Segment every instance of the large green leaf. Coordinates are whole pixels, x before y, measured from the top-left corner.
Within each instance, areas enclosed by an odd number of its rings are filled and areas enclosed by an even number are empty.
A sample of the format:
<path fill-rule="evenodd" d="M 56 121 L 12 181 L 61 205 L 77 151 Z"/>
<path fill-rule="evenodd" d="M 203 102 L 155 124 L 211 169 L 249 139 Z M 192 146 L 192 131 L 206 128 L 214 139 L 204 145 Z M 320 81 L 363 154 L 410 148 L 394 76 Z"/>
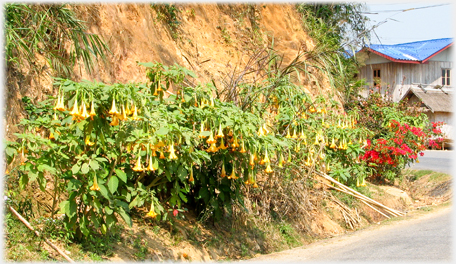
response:
<path fill-rule="evenodd" d="M 117 190 L 119 182 L 118 178 L 116 176 L 112 175 L 108 183 L 108 187 L 111 193 L 114 194 Z"/>

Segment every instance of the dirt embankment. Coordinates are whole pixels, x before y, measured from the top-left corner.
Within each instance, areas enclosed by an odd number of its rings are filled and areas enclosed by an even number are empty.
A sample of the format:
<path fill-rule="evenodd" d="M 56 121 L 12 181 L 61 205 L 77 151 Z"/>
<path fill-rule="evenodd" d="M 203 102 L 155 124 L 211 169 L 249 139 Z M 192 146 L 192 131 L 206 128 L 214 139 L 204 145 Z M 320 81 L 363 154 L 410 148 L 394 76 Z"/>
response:
<path fill-rule="evenodd" d="M 110 83 L 146 82 L 145 68 L 137 65 L 137 62 L 159 62 L 165 65 L 179 64 L 195 72 L 198 77 L 195 83 L 208 83 L 213 81 L 218 88 L 223 87 L 234 72 L 239 73 L 249 62 L 250 57 L 260 49 L 273 47 L 277 54 L 283 56 L 283 66 L 295 58 L 299 51 L 311 51 L 315 44 L 301 26 L 301 20 L 293 5 L 285 4 L 178 4 L 176 10 L 161 11 L 150 4 L 91 4 L 74 7 L 78 17 L 87 22 L 88 31 L 99 35 L 105 40 L 112 53 L 107 55 L 106 61 L 97 63 L 92 73 L 87 73 L 81 63 L 75 66 L 73 79 L 77 81 L 84 79 Z M 8 75 L 8 86 L 6 90 L 5 134 L 8 138 L 20 130 L 15 126 L 25 115 L 21 101 L 22 97 L 27 96 L 36 101 L 42 100 L 48 96 L 57 94 L 44 59 L 39 59 L 38 64 L 42 66 L 43 73 L 27 73 L 23 76 Z M 313 95 L 320 93 L 316 81 L 303 78 L 300 83 Z M 330 88 L 326 78 L 315 72 L 314 75 L 324 90 Z M 172 26 L 178 24 L 177 29 Z"/>

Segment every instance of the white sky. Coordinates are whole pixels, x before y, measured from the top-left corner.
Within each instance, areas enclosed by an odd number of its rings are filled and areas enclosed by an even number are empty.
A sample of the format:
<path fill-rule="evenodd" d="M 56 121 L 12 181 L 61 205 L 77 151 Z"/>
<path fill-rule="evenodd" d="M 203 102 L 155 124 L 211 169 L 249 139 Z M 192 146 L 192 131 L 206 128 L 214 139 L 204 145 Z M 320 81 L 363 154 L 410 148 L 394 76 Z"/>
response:
<path fill-rule="evenodd" d="M 449 38 L 454 37 L 455 30 L 453 16 L 456 4 L 451 4 L 451 1 L 446 2 L 430 1 L 417 1 L 381 2 L 367 1 L 367 12 L 379 14 L 366 14 L 371 20 L 369 23 L 370 27 L 376 25 L 386 20 L 386 22 L 380 25 L 374 30 L 377 33 L 371 35 L 371 43 L 376 44 L 395 44 L 442 38 Z M 401 11 L 411 8 L 421 8 L 413 10 Z M 391 12 L 382 12 L 380 11 L 399 10 Z"/>

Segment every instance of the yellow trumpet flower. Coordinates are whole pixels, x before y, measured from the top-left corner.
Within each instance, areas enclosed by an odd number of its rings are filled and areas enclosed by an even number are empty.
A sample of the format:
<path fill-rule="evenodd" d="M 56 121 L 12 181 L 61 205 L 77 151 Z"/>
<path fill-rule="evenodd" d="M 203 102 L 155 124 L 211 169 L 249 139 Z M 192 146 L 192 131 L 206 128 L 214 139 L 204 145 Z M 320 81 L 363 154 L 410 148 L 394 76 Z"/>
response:
<path fill-rule="evenodd" d="M 211 144 L 217 143 L 216 142 L 216 141 L 213 137 L 213 135 L 212 130 L 210 136 L 206 141 L 206 143 Z"/>
<path fill-rule="evenodd" d="M 327 172 L 331 171 L 330 165 L 328 162 L 326 169 Z"/>
<path fill-rule="evenodd" d="M 148 166 L 146 169 L 148 171 L 155 171 L 155 168 L 153 166 L 153 162 L 152 155 L 150 155 L 148 161 L 149 159 Z"/>
<path fill-rule="evenodd" d="M 266 173 L 272 173 L 273 171 L 270 166 L 270 164 L 269 162 L 265 170 Z"/>
<path fill-rule="evenodd" d="M 90 141 L 90 136 L 87 136 L 85 140 L 85 144 L 88 146 L 92 146 L 96 143 Z"/>
<path fill-rule="evenodd" d="M 172 143 L 169 148 L 170 156 L 168 157 L 172 160 L 174 160 L 178 159 L 177 155 L 175 154 L 174 145 L 173 143 Z"/>
<path fill-rule="evenodd" d="M 205 151 L 209 152 L 213 152 L 214 153 L 218 151 L 218 148 L 216 147 L 216 143 L 212 143 L 208 149 Z"/>
<path fill-rule="evenodd" d="M 112 106 L 109 112 L 108 112 L 109 114 L 115 116 L 113 115 L 118 115 L 119 113 L 116 107 L 115 98 L 113 98 L 112 105 Z"/>
<path fill-rule="evenodd" d="M 134 109 L 132 117 L 132 120 L 136 121 L 140 120 L 140 117 L 138 115 L 138 111 L 136 105 L 134 105 Z"/>
<path fill-rule="evenodd" d="M 90 116 L 87 111 L 85 103 L 83 101 L 81 108 L 82 110 L 80 116 L 81 118 L 85 119 L 89 117 L 90 117 Z"/>
<path fill-rule="evenodd" d="M 261 136 L 260 137 L 265 135 L 264 131 L 262 126 L 260 126 L 257 134 L 259 135 L 257 136 Z"/>
<path fill-rule="evenodd" d="M 242 142 L 241 149 L 239 152 L 241 153 L 245 153 L 246 152 L 243 140 Z"/>
<path fill-rule="evenodd" d="M 112 122 L 110 124 L 111 126 L 115 126 L 119 125 L 119 119 L 115 116 L 112 117 Z"/>
<path fill-rule="evenodd" d="M 265 158 L 264 156 L 263 160 L 261 160 L 260 164 L 263 164 L 271 162 L 270 161 L 269 157 L 268 159 L 268 153 L 266 149 L 265 154 Z"/>
<path fill-rule="evenodd" d="M 92 100 L 91 105 L 91 109 L 89 115 L 93 121 L 93 117 L 97 115 L 96 114 L 94 108 L 94 103 Z"/>
<path fill-rule="evenodd" d="M 305 163 L 306 166 L 311 166 L 310 160 L 308 155 L 306 162 Z"/>
<path fill-rule="evenodd" d="M 78 106 L 77 97 L 75 97 L 75 101 L 74 102 L 72 112 L 71 110 L 70 115 L 74 116 L 73 117 L 73 121 L 74 120 L 79 117 L 79 113 Z"/>
<path fill-rule="evenodd" d="M 60 98 L 60 96 L 58 96 L 56 105 L 55 106 L 53 109 L 57 111 L 57 110 L 60 111 L 64 111 L 65 109 L 64 104 L 63 100 L 64 102 L 63 94 Z"/>
<path fill-rule="evenodd" d="M 222 178 L 227 176 L 225 168 L 225 166 L 223 163 L 221 172 L 220 177 L 222 177 Z"/>
<path fill-rule="evenodd" d="M 226 177 L 229 179 L 237 179 L 240 178 L 235 175 L 235 170 L 234 165 L 232 171 L 232 172 L 230 176 Z"/>
<path fill-rule="evenodd" d="M 264 135 L 268 134 L 269 132 L 269 130 L 267 128 L 266 123 L 263 124 L 263 129 Z"/>
<path fill-rule="evenodd" d="M 223 138 L 224 136 L 222 129 L 221 124 L 219 124 L 219 127 L 218 134 L 214 137 L 219 138 Z"/>
<path fill-rule="evenodd" d="M 160 151 L 160 154 L 159 159 L 165 159 L 166 157 L 164 155 L 164 151 Z"/>
<path fill-rule="evenodd" d="M 55 139 L 54 134 L 51 132 L 48 138 L 52 140 Z"/>
<path fill-rule="evenodd" d="M 291 137 L 289 129 L 287 129 L 287 133 L 286 138 L 290 139 Z"/>
<path fill-rule="evenodd" d="M 194 182 L 193 171 L 192 166 L 190 169 L 190 173 L 189 182 Z"/>
<path fill-rule="evenodd" d="M 251 186 L 254 188 L 258 188 L 258 186 L 256 182 Z"/>
<path fill-rule="evenodd" d="M 199 138 L 204 138 L 207 137 L 201 134 L 204 132 L 204 122 L 202 122 L 201 125 L 200 133 L 198 137 Z"/>
<path fill-rule="evenodd" d="M 330 148 L 333 149 L 337 148 L 336 143 L 335 145 L 334 136 L 332 139 L 332 144 L 331 142 Z"/>
<path fill-rule="evenodd" d="M 314 145 L 319 145 L 318 135 L 316 135 Z"/>
<path fill-rule="evenodd" d="M 147 217 L 155 218 L 157 215 L 157 214 L 154 210 L 153 203 L 151 203 L 151 206 L 150 211 L 146 214 L 146 218 Z"/>
<path fill-rule="evenodd" d="M 138 154 L 138 159 L 134 167 L 133 166 L 133 171 L 140 172 L 144 170 L 143 166 L 142 168 L 141 160 L 141 156 L 139 155 Z"/>
<path fill-rule="evenodd" d="M 306 139 L 306 136 L 302 130 L 300 134 L 300 139 Z"/>
<path fill-rule="evenodd" d="M 90 187 L 90 190 L 95 191 L 99 191 L 100 189 L 97 183 L 97 178 L 98 177 L 94 176 L 94 181 L 92 187 Z"/>
<path fill-rule="evenodd" d="M 255 164 L 254 158 L 255 160 L 255 155 L 253 154 L 251 154 L 250 157 L 249 165 L 253 168 Z"/>
<path fill-rule="evenodd" d="M 296 139 L 299 137 L 296 135 L 296 131 L 294 128 L 293 133 L 293 134 L 291 138 Z"/>
<path fill-rule="evenodd" d="M 225 149 L 228 147 L 224 144 L 224 140 L 225 139 L 221 138 L 220 147 L 219 145 L 218 149 Z"/>

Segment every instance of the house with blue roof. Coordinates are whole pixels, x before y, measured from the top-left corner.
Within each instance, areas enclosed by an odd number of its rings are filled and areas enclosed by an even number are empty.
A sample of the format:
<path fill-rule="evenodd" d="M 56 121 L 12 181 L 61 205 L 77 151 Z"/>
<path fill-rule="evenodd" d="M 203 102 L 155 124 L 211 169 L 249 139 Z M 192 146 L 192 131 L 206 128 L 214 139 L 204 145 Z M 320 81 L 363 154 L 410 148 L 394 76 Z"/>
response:
<path fill-rule="evenodd" d="M 356 53 L 356 57 L 362 66 L 358 75 L 358 79 L 365 79 L 368 84 L 363 95 L 367 96 L 371 91 L 375 90 L 380 92 L 386 97 L 396 102 L 401 100 L 411 88 L 449 90 L 452 88 L 452 67 L 453 63 L 452 50 L 453 38 L 443 38 L 392 45 L 375 44 L 365 47 Z"/>

